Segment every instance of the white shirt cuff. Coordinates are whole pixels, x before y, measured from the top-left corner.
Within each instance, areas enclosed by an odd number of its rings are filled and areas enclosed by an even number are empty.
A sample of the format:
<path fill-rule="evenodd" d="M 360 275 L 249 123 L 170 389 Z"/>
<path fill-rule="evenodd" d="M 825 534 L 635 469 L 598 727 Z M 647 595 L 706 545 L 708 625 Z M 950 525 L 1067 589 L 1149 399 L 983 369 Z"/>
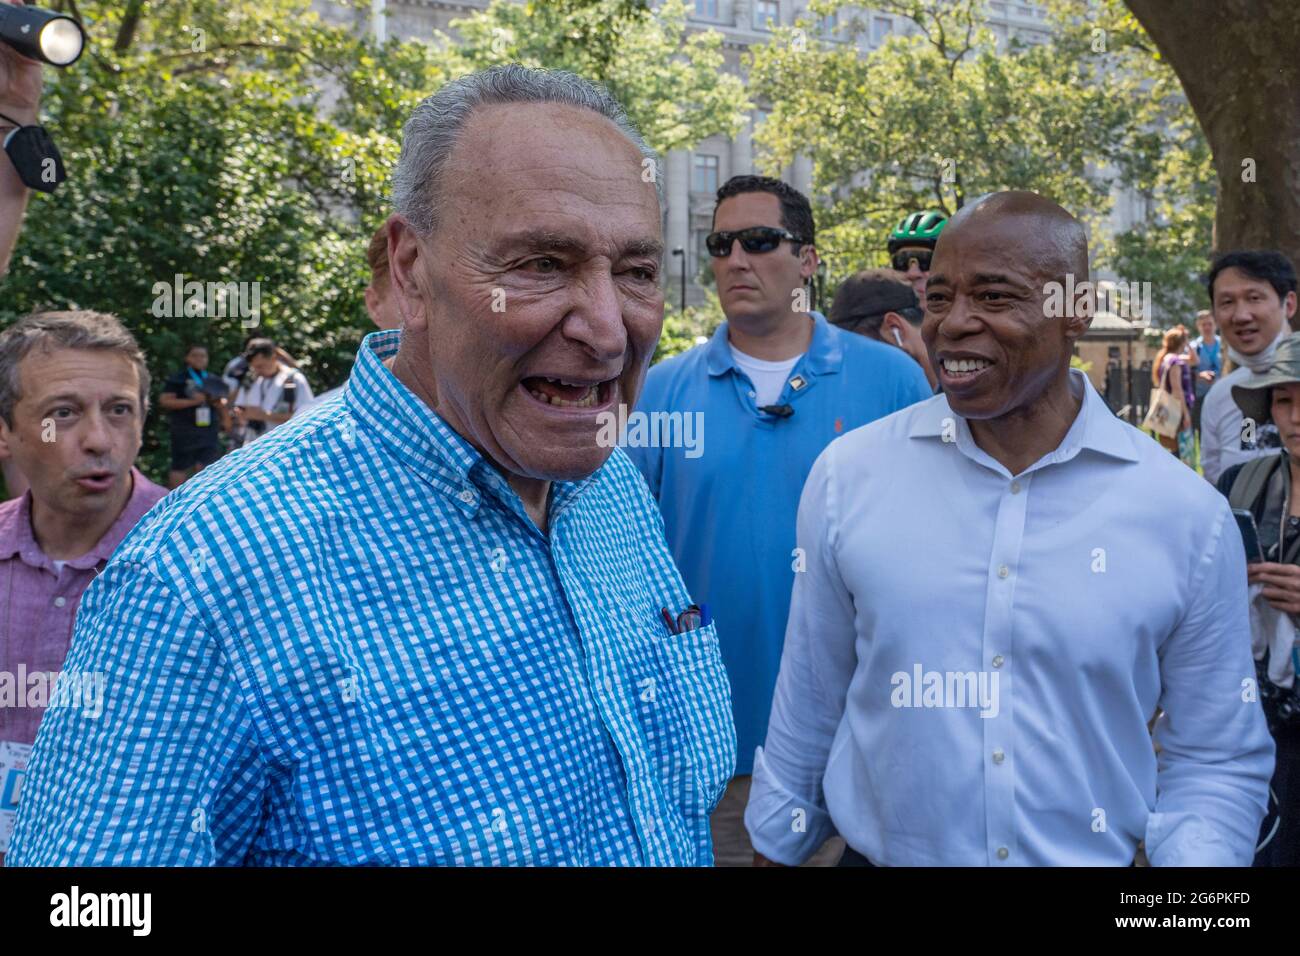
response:
<path fill-rule="evenodd" d="M 768 859 L 789 866 L 799 865 L 811 856 L 828 839 L 836 833 L 828 811 L 809 800 L 795 796 L 779 782 L 768 767 L 762 746 L 756 748 L 751 791 L 744 819 L 754 849 Z"/>

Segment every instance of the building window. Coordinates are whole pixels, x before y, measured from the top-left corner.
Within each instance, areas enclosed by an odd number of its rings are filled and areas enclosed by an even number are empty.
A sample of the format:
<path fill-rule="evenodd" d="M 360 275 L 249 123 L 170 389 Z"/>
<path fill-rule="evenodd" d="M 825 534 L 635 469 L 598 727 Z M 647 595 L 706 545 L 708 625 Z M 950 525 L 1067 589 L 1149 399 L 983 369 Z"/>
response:
<path fill-rule="evenodd" d="M 697 264 L 697 269 L 707 263 L 709 258 L 706 241 L 709 231 L 701 229 L 694 232 L 695 250 L 695 260 Z"/>
<path fill-rule="evenodd" d="M 819 18 L 819 26 L 820 32 L 824 35 L 832 37 L 838 25 L 838 16 L 837 12 L 832 12 Z"/>
<path fill-rule="evenodd" d="M 872 46 L 878 46 L 883 43 L 885 39 L 893 30 L 893 23 L 890 18 L 881 16 L 874 16 L 872 22 Z"/>
<path fill-rule="evenodd" d="M 1006 15 L 1006 4 L 1003 2 L 997 2 L 990 2 L 990 7 L 993 14 L 998 15 Z"/>
<path fill-rule="evenodd" d="M 755 29 L 770 30 L 773 25 L 779 25 L 780 17 L 779 2 L 775 0 L 757 0 L 754 5 L 753 14 L 753 25 Z"/>
<path fill-rule="evenodd" d="M 695 0 L 694 8 L 696 17 L 712 20 L 719 20 L 719 0 Z"/>
<path fill-rule="evenodd" d="M 699 193 L 715 194 L 719 187 L 719 157 L 715 155 L 701 154 L 695 154 L 693 164 L 693 170 L 692 191 Z"/>

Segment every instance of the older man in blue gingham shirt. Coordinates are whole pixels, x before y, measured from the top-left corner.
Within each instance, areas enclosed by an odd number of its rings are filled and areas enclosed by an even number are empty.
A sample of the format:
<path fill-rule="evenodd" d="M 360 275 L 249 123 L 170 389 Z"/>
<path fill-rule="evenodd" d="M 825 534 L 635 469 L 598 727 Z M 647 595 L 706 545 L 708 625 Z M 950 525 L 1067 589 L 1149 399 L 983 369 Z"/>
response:
<path fill-rule="evenodd" d="M 395 352 L 400 332 L 370 334 L 343 396 L 213 467 L 162 502 L 129 537 L 84 600 L 66 670 L 105 674 L 104 713 L 96 719 L 75 708 L 51 709 L 41 727 L 23 796 L 9 865 L 296 864 L 709 864 L 708 815 L 735 763 L 729 692 L 713 628 L 669 638 L 656 610 L 690 603 L 662 539 L 659 516 L 636 469 L 620 450 L 585 482 L 556 483 L 550 539 L 528 526 L 517 498 L 499 474 L 387 372 L 379 360 Z"/>
<path fill-rule="evenodd" d="M 96 718 L 74 708 L 52 709 L 38 733 L 11 849 L 10 864 L 364 864 L 709 865 L 709 818 L 736 760 L 729 691 L 713 625 L 665 624 L 661 608 L 679 613 L 691 603 L 664 542 L 661 518 L 637 470 L 620 450 L 596 447 L 595 409 L 634 400 L 663 316 L 656 274 L 660 223 L 654 187 L 640 179 L 640 155 L 603 99 L 576 108 L 531 100 L 572 89 L 576 79 L 513 67 L 454 83 L 446 96 L 523 88 L 524 102 L 475 113 L 464 129 L 465 170 L 446 164 L 448 204 L 481 203 L 478 213 L 452 207 L 435 255 L 399 187 L 389 249 L 406 327 L 366 337 L 345 393 L 205 471 L 145 517 L 87 593 L 65 670 L 104 674 L 103 713 Z M 495 142 L 500 182 L 477 170 L 483 139 Z M 493 309 L 493 289 L 505 289 L 506 311 Z"/>

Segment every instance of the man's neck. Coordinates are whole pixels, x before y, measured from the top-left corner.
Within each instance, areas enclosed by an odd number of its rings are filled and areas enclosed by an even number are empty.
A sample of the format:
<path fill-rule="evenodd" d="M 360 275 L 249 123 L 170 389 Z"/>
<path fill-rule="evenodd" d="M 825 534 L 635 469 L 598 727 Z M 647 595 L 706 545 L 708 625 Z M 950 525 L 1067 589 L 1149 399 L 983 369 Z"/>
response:
<path fill-rule="evenodd" d="M 1070 387 L 1068 374 L 1054 382 L 1030 405 L 994 419 L 968 421 L 975 444 L 1000 463 L 1013 475 L 1018 475 L 1059 446 L 1081 410 L 1082 398 L 1074 395 Z"/>
<path fill-rule="evenodd" d="M 543 479 L 535 479 L 512 474 L 497 466 L 488 455 L 483 458 L 502 475 L 519 497 L 528 515 L 543 534 L 548 534 L 548 510 L 551 482 Z M 422 372 L 404 359 L 404 353 L 400 352 L 382 361 L 383 365 L 404 385 L 427 405 L 434 413 L 438 415 L 437 388 L 432 376 Z M 454 423 L 443 417 L 448 426 L 461 435 Z"/>
<path fill-rule="evenodd" d="M 73 560 L 90 552 L 118 519 L 133 493 L 134 475 L 129 473 L 116 498 L 91 519 L 79 514 L 69 514 L 48 508 L 33 496 L 31 504 L 31 518 L 33 537 L 44 554 L 52 560 Z"/>
<path fill-rule="evenodd" d="M 512 474 L 503 474 L 507 482 L 520 498 L 527 513 L 544 536 L 548 533 L 548 519 L 549 501 L 552 482 L 548 480 L 529 478 Z"/>
<path fill-rule="evenodd" d="M 747 317 L 740 320 L 728 320 L 728 339 L 736 349 L 744 354 L 763 361 L 781 361 L 796 357 L 808 351 L 814 328 L 814 322 L 808 313 L 791 313 L 772 317 Z"/>

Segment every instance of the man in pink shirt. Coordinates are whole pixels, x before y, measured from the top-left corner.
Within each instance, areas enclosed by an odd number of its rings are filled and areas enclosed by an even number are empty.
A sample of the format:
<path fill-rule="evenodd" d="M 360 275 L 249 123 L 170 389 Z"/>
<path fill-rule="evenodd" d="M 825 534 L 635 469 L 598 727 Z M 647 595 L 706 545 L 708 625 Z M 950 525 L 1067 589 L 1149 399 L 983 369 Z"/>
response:
<path fill-rule="evenodd" d="M 113 316 L 84 311 L 39 313 L 26 317 L 0 335 L 0 457 L 7 453 L 31 484 L 21 497 L 0 503 L 0 855 L 5 849 L 24 758 L 57 685 L 60 695 L 56 704 L 93 709 L 102 699 L 102 675 L 59 675 L 69 647 L 76 610 L 82 594 L 132 527 L 167 492 L 134 469 L 148 405 L 149 377 L 143 356 L 131 335 Z"/>

